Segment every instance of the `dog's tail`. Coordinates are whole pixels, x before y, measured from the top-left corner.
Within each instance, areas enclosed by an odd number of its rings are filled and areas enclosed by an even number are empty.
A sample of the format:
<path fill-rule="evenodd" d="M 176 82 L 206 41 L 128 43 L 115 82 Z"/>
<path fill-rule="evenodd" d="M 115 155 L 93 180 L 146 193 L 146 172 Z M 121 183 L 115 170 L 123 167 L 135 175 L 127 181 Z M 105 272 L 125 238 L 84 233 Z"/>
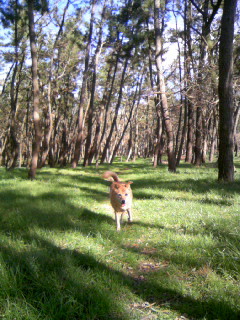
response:
<path fill-rule="evenodd" d="M 112 179 L 116 182 L 119 182 L 120 181 L 116 173 L 115 173 L 111 171 L 107 171 L 103 174 L 103 178 L 109 180 L 109 178 L 114 178 Z"/>

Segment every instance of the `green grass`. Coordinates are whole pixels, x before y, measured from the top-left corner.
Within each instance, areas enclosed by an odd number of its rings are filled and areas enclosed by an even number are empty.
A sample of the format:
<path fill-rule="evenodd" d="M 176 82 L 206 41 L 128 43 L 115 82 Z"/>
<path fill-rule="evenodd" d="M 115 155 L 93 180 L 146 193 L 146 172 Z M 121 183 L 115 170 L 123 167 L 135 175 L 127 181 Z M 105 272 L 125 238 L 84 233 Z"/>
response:
<path fill-rule="evenodd" d="M 164 165 L 154 169 L 149 160 L 140 160 L 135 163 L 125 163 L 117 162 L 112 166 L 103 165 L 98 168 L 58 169 L 43 169 L 38 172 L 36 181 L 28 181 L 25 168 L 7 172 L 1 167 L 0 218 L 0 319 L 88 320 L 113 319 L 240 319 L 240 161 L 236 162 L 235 182 L 231 184 L 217 183 L 217 169 L 209 164 L 200 168 L 181 163 L 177 174 L 169 173 Z M 134 206 L 134 223 L 129 225 L 126 218 L 121 231 L 117 232 L 108 198 L 109 183 L 101 179 L 101 174 L 108 169 L 116 171 L 123 180 L 133 180 Z"/>

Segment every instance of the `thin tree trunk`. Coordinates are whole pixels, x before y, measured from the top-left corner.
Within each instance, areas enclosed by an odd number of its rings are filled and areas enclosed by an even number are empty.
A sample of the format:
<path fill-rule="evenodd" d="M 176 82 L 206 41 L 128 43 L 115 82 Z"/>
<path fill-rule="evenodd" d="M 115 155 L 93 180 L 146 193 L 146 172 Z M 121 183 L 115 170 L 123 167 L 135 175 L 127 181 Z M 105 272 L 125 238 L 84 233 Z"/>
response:
<path fill-rule="evenodd" d="M 91 85 L 92 85 L 90 103 L 88 113 L 88 130 L 86 139 L 85 150 L 84 162 L 83 165 L 86 166 L 90 164 L 91 164 L 91 160 L 92 158 L 90 154 L 90 150 L 91 146 L 93 130 L 92 131 L 93 125 L 94 101 L 97 75 L 97 70 L 99 57 L 101 53 L 102 45 L 103 26 L 104 18 L 105 20 L 105 16 L 106 4 L 105 6 L 106 1 L 105 0 L 104 4 L 101 17 L 101 20 L 99 32 L 99 37 L 95 53 L 93 60 L 93 71 Z"/>
<path fill-rule="evenodd" d="M 115 147 L 112 154 L 110 162 L 112 164 L 116 155 L 121 144 L 128 127 L 129 124 L 132 118 L 137 97 L 137 93 L 139 90 L 139 94 L 138 103 L 139 104 L 140 95 L 141 87 L 143 76 L 142 74 L 140 82 L 137 83 L 135 92 L 134 97 L 131 108 L 130 109 L 129 116 L 127 121 L 124 127 L 121 135 L 118 142 Z"/>
<path fill-rule="evenodd" d="M 130 53 L 126 53 L 126 56 L 121 79 L 119 91 L 117 104 L 116 105 L 114 117 L 112 122 L 109 134 L 107 138 L 106 142 L 101 159 L 101 163 L 104 163 L 105 160 L 107 155 L 107 150 L 109 149 L 111 140 L 114 130 L 116 126 L 117 121 L 118 111 L 121 105 L 122 98 L 122 94 L 127 67 L 130 55 Z"/>
<path fill-rule="evenodd" d="M 207 42 L 209 37 L 211 24 L 221 4 L 222 0 L 218 0 L 215 5 L 211 0 L 212 11 L 210 15 L 209 11 L 210 1 L 208 0 L 204 0 L 202 7 L 198 6 L 198 5 L 194 0 L 190 0 L 191 2 L 202 16 L 203 21 L 202 26 L 201 36 L 200 49 L 199 66 L 197 82 L 198 84 L 196 118 L 196 133 L 195 146 L 194 150 L 195 156 L 194 165 L 200 166 L 203 162 L 203 150 L 202 121 L 203 117 L 204 95 L 203 96 L 205 84 L 203 82 L 203 75 L 206 57 L 207 55 Z"/>
<path fill-rule="evenodd" d="M 168 166 L 168 170 L 172 172 L 176 172 L 176 159 L 174 150 L 173 131 L 168 105 L 166 93 L 165 82 L 163 74 L 162 65 L 162 44 L 160 24 L 160 18 L 159 20 L 160 12 L 160 0 L 154 0 L 155 7 L 154 8 L 154 20 L 155 30 L 156 52 L 156 60 L 157 72 L 159 79 L 159 83 L 158 88 L 161 93 L 161 109 L 167 137 L 167 144 Z"/>
<path fill-rule="evenodd" d="M 184 103 L 182 88 L 182 76 L 181 55 L 181 50 L 180 45 L 179 38 L 177 39 L 178 53 L 178 60 L 179 76 L 179 80 L 180 100 L 180 113 L 179 117 L 178 126 L 176 137 L 175 150 L 175 154 L 177 155 L 176 166 L 178 166 L 181 158 L 182 150 L 185 138 L 186 132 L 186 105 L 188 104 Z M 178 23 L 176 15 L 174 10 L 174 12 L 176 33 L 179 33 L 178 27 Z M 185 29 L 184 35 L 186 38 L 186 31 Z M 186 42 L 185 40 L 184 45 L 186 47 Z M 184 48 L 185 52 L 187 48 Z M 184 104 L 184 108 L 183 110 L 183 106 Z"/>
<path fill-rule="evenodd" d="M 192 95 L 191 82 L 191 61 L 193 63 L 192 49 L 191 30 L 192 16 L 192 12 L 191 3 L 188 2 L 188 0 L 185 0 L 184 24 L 185 33 L 186 37 L 185 39 L 186 43 L 186 47 L 185 68 L 186 68 L 185 72 L 185 100 L 187 112 L 187 132 L 186 151 L 186 155 L 185 162 L 191 163 L 193 159 L 193 148 L 194 128 L 193 122 L 194 120 L 194 107 L 192 101 L 187 97 Z"/>
<path fill-rule="evenodd" d="M 161 143 L 162 129 L 161 122 L 162 124 L 161 115 L 161 104 L 159 95 L 155 96 L 154 97 L 154 101 L 157 119 L 156 122 L 157 122 L 156 131 L 156 140 L 153 157 L 153 164 L 154 168 L 156 168 L 159 162 L 159 158 Z M 151 47 L 150 40 L 148 37 L 148 54 L 149 70 L 150 82 L 152 91 L 154 92 L 154 87 L 153 72 L 151 54 Z M 150 30 L 149 27 L 148 20 L 147 23 L 148 30 Z"/>
<path fill-rule="evenodd" d="M 237 133 L 237 129 L 239 121 L 240 113 L 240 103 L 236 108 L 235 112 L 234 113 L 234 127 L 233 131 L 234 137 L 234 146 L 235 156 L 239 155 L 238 154 L 238 148 Z"/>
<path fill-rule="evenodd" d="M 82 85 L 81 90 L 79 107 L 78 116 L 78 124 L 77 135 L 74 154 L 72 162 L 72 168 L 76 168 L 78 164 L 82 148 L 83 138 L 83 127 L 84 115 L 83 117 L 84 110 L 84 106 L 86 106 L 86 102 L 87 98 L 86 96 L 87 84 L 89 69 L 89 65 L 90 53 L 92 38 L 93 30 L 94 14 L 96 2 L 96 0 L 93 0 L 91 12 L 91 18 L 90 22 L 88 40 L 85 59 L 85 66 L 83 74 Z"/>
<path fill-rule="evenodd" d="M 160 110 L 160 106 L 158 106 L 156 111 L 157 117 L 156 138 L 156 145 L 154 150 L 153 161 L 153 167 L 156 168 L 159 162 L 159 158 L 161 143 L 162 130 L 161 121 Z M 160 100 L 159 103 L 160 105 Z"/>
<path fill-rule="evenodd" d="M 133 150 L 132 161 L 135 162 L 138 156 L 139 144 L 139 130 L 138 115 L 138 111 L 137 109 L 137 114 L 135 118 L 135 133 L 134 137 Z"/>
<path fill-rule="evenodd" d="M 99 143 L 98 144 L 96 155 L 96 165 L 98 166 L 99 157 L 100 149 L 101 146 L 106 132 L 107 126 L 107 124 L 108 112 L 111 100 L 112 94 L 114 87 L 115 80 L 117 72 L 118 65 L 120 53 L 120 46 L 116 55 L 116 57 L 115 66 L 113 75 L 109 92 L 106 91 L 106 93 L 103 97 L 103 101 L 102 99 L 103 104 L 105 107 L 105 114 L 103 127 L 102 132 Z M 109 77 L 109 81 L 107 79 L 107 86 L 108 84 L 110 80 L 110 78 Z"/>
<path fill-rule="evenodd" d="M 29 178 L 35 180 L 38 161 L 39 154 L 42 134 L 39 111 L 39 87 L 37 71 L 38 71 L 37 51 L 36 42 L 36 37 L 34 27 L 34 0 L 28 0 L 28 8 L 29 30 L 29 34 L 31 51 L 32 65 L 32 71 L 33 93 L 33 112 L 34 134 L 32 148 L 32 159 L 30 168 L 29 173 Z"/>
<path fill-rule="evenodd" d="M 98 113 L 96 117 L 96 126 L 94 140 L 89 155 L 89 162 L 92 163 L 93 158 L 95 155 L 96 161 L 96 166 L 98 166 L 98 162 L 101 140 L 101 135 L 100 137 L 101 132 L 101 128 L 103 120 L 105 106 L 106 106 L 108 98 L 108 91 L 110 83 L 111 77 L 111 73 L 113 65 L 111 64 L 110 64 L 107 77 L 106 83 L 102 100 L 101 104 L 99 108 Z M 106 108 L 104 124 L 106 122 L 107 114 L 107 109 L 109 108 Z M 103 139 L 103 135 L 102 133 L 102 137 Z"/>
<path fill-rule="evenodd" d="M 70 3 L 70 0 L 68 0 L 64 10 L 61 23 L 55 40 L 53 45 L 51 58 L 50 65 L 48 84 L 48 109 L 46 119 L 46 126 L 43 140 L 43 144 L 42 148 L 43 150 L 41 163 L 40 167 L 46 166 L 45 165 L 46 161 L 49 151 L 50 141 L 52 133 L 53 128 L 52 109 L 52 105 L 51 101 L 52 95 L 52 83 L 53 67 L 53 63 L 55 51 L 59 38 L 62 33 L 65 21 L 65 17 Z"/>
<path fill-rule="evenodd" d="M 18 7 L 18 0 L 15 0 L 14 11 L 15 9 L 14 32 L 15 55 L 15 63 L 14 65 L 10 88 L 11 109 L 10 132 L 10 138 L 9 136 L 10 144 L 11 158 L 11 163 L 10 170 L 16 167 L 19 154 L 19 149 L 20 145 L 17 136 L 17 124 L 16 117 L 18 101 L 19 90 L 19 86 L 21 81 L 19 76 L 18 84 L 16 81 L 17 73 L 21 74 L 22 67 L 25 59 L 25 54 L 23 53 L 22 59 L 20 63 L 20 68 L 19 65 L 19 43 L 18 20 L 19 16 Z"/>
<path fill-rule="evenodd" d="M 211 137 L 210 146 L 209 161 L 212 162 L 213 162 L 216 145 L 217 135 L 217 124 L 216 113 L 214 112 L 212 123 L 212 133 Z"/>
<path fill-rule="evenodd" d="M 128 152 L 126 161 L 127 163 L 130 159 L 132 155 L 133 141 L 133 129 L 130 121 L 130 130 L 128 144 Z"/>

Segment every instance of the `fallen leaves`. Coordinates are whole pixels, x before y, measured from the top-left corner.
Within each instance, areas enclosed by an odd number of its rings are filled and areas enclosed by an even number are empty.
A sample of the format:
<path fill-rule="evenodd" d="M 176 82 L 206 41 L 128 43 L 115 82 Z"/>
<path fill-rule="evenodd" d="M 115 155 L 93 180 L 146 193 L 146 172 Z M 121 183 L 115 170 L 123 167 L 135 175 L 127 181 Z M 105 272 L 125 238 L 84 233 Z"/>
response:
<path fill-rule="evenodd" d="M 161 268 L 165 268 L 168 267 L 169 263 L 165 261 L 163 262 L 144 262 L 140 264 L 140 270 L 144 272 L 152 272 L 160 270 Z"/>
<path fill-rule="evenodd" d="M 155 303 L 150 303 L 146 301 L 145 302 L 139 303 L 134 303 L 130 304 L 130 308 L 133 309 L 137 310 L 143 314 L 144 314 L 141 318 L 142 320 L 159 319 L 159 316 L 167 315 L 172 313 L 172 311 L 168 309 L 163 309 Z M 175 318 L 175 320 L 187 320 L 189 319 L 186 314 L 184 314 L 180 316 Z"/>

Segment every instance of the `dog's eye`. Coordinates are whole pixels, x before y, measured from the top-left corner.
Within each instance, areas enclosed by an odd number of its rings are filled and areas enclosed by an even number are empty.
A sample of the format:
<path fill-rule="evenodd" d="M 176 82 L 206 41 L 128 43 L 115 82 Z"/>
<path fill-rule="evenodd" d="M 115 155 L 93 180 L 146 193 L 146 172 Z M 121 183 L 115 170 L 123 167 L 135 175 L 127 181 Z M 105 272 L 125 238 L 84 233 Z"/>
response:
<path fill-rule="evenodd" d="M 121 194 L 118 194 L 119 197 L 121 197 Z"/>
<path fill-rule="evenodd" d="M 128 196 L 128 194 L 125 194 L 125 196 Z"/>

